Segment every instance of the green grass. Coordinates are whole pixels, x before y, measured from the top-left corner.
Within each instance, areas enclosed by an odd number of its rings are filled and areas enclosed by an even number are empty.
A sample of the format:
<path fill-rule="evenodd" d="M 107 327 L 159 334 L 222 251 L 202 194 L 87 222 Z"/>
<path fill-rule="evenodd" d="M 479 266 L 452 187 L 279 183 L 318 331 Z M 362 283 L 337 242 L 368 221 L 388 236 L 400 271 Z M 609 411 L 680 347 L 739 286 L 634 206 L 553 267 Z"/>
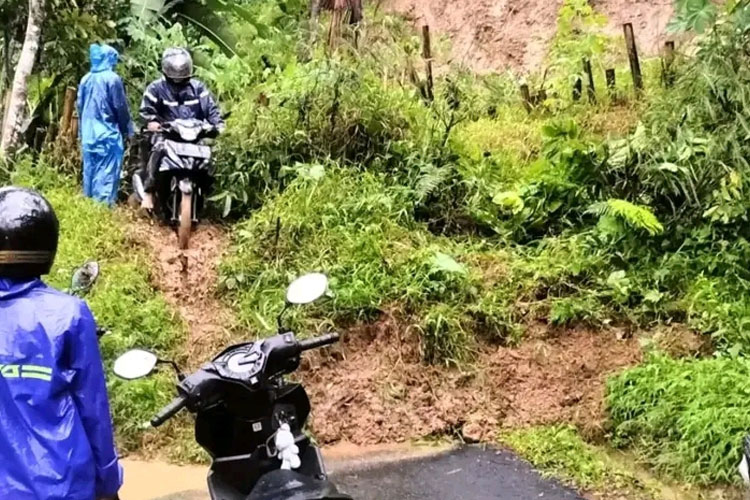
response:
<path fill-rule="evenodd" d="M 613 464 L 604 451 L 584 441 L 573 427 L 562 425 L 557 426 L 539 427 L 511 431 L 501 434 L 500 441 L 504 444 L 511 447 L 546 475 L 557 477 L 581 490 L 603 492 L 610 492 L 614 491 L 626 494 L 628 498 L 636 498 L 645 500 L 655 498 L 652 492 L 633 474 Z"/>
<path fill-rule="evenodd" d="M 737 469 L 741 456 L 741 439 L 750 431 L 750 360 L 723 358 L 695 360 L 675 360 L 661 356 L 654 356 L 641 366 L 629 370 L 609 381 L 607 401 L 614 430 L 614 442 L 618 445 L 631 447 L 649 461 L 657 471 L 687 482 L 703 485 L 718 483 L 733 483 L 739 480 Z"/>
<path fill-rule="evenodd" d="M 276 315 L 283 305 L 283 291 L 293 277 L 312 271 L 324 271 L 330 278 L 331 297 L 315 307 L 305 309 L 307 327 L 331 322 L 342 327 L 362 319 L 372 319 L 381 311 L 394 303 L 423 330 L 423 351 L 427 360 L 438 362 L 456 362 L 467 358 L 470 340 L 462 310 L 474 294 L 475 272 L 461 262 L 462 247 L 445 238 L 435 237 L 410 217 L 407 202 L 400 189 L 388 187 L 380 175 L 335 169 L 325 171 L 321 168 L 315 178 L 300 177 L 280 195 L 270 200 L 251 218 L 235 227 L 232 250 L 222 267 L 222 279 L 227 298 L 235 303 L 240 322 L 258 332 L 270 332 Z M 281 221 L 278 241 L 276 237 L 277 221 Z"/>

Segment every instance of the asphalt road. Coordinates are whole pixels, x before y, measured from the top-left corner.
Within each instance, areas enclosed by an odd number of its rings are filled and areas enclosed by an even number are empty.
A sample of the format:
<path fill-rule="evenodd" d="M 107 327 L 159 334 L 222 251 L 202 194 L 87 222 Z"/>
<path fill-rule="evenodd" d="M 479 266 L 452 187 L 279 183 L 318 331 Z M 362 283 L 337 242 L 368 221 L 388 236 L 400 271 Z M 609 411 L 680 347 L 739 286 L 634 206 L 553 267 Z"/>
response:
<path fill-rule="evenodd" d="M 578 494 L 554 480 L 542 478 L 533 467 L 508 451 L 471 446 L 431 455 L 394 461 L 355 461 L 350 463 L 334 461 L 330 466 L 332 479 L 341 491 L 352 495 L 355 500 L 414 500 L 418 499 L 441 500 L 576 500 L 583 499 Z M 202 500 L 207 498 L 206 492 L 193 490 L 167 496 L 159 500 Z"/>
<path fill-rule="evenodd" d="M 430 457 L 376 465 L 362 470 L 341 471 L 332 473 L 332 478 L 341 490 L 353 496 L 355 500 L 419 499 L 464 500 L 525 500 L 542 498 L 546 500 L 573 500 L 582 498 L 575 492 L 562 486 L 556 481 L 542 478 L 528 463 L 508 452 L 489 448 L 466 447 Z"/>

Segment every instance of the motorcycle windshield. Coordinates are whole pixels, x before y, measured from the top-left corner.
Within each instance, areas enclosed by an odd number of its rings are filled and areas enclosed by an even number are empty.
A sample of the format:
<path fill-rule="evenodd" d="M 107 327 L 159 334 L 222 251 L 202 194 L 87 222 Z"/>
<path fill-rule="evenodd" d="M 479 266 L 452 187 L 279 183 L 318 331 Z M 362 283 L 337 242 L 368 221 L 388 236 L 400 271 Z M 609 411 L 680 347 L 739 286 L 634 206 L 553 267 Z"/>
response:
<path fill-rule="evenodd" d="M 203 122 L 195 119 L 179 119 L 171 122 L 172 127 L 183 140 L 191 142 L 197 140 L 202 130 Z"/>

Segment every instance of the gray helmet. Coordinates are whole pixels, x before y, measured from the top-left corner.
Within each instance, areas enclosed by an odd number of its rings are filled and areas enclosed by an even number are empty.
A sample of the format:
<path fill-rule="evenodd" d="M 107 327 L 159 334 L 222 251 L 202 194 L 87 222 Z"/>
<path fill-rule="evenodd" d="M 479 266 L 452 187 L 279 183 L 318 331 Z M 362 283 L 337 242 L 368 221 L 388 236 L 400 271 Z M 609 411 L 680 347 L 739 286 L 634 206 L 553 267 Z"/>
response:
<path fill-rule="evenodd" d="M 193 71 L 193 64 L 191 56 L 187 50 L 180 48 L 169 48 L 164 51 L 162 58 L 162 71 L 165 77 L 170 81 L 179 83 L 187 81 L 192 77 Z"/>

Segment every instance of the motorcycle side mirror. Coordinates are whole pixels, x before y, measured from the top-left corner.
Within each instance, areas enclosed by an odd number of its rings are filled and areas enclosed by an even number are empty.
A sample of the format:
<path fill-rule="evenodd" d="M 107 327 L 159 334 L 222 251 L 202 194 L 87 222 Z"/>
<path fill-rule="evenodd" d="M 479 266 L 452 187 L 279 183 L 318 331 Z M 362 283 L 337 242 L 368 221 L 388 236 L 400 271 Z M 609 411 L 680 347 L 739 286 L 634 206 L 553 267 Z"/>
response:
<path fill-rule="evenodd" d="M 91 289 L 98 278 L 100 273 L 100 267 L 97 261 L 88 261 L 75 271 L 71 279 L 71 293 L 76 294 L 85 294 Z"/>
<path fill-rule="evenodd" d="M 283 330 L 282 321 L 283 316 L 291 305 L 304 305 L 314 302 L 325 294 L 328 287 L 328 277 L 321 273 L 311 273 L 300 277 L 293 281 L 287 288 L 284 307 L 277 318 L 278 327 L 280 332 Z"/>
<path fill-rule="evenodd" d="M 294 305 L 303 305 L 311 303 L 317 300 L 324 295 L 328 287 L 328 279 L 324 274 L 318 273 L 303 275 L 292 282 L 287 289 L 286 296 L 286 303 Z"/>
<path fill-rule="evenodd" d="M 124 353 L 115 360 L 113 371 L 117 376 L 127 380 L 132 380 L 145 377 L 151 373 L 156 367 L 158 360 L 157 356 L 152 352 L 140 349 L 134 349 Z"/>

